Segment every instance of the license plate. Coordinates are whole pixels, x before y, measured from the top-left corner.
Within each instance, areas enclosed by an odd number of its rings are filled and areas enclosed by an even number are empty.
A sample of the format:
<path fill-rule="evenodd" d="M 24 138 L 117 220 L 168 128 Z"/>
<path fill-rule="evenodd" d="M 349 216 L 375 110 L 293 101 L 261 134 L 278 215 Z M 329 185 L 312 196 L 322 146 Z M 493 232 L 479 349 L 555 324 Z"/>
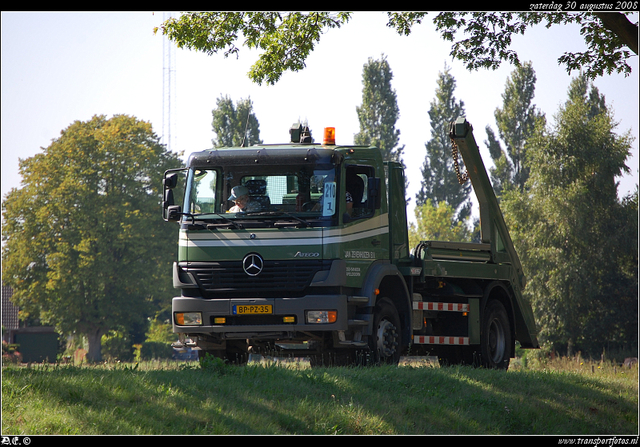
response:
<path fill-rule="evenodd" d="M 242 315 L 263 314 L 272 314 L 272 305 L 234 305 L 232 311 L 234 315 Z"/>

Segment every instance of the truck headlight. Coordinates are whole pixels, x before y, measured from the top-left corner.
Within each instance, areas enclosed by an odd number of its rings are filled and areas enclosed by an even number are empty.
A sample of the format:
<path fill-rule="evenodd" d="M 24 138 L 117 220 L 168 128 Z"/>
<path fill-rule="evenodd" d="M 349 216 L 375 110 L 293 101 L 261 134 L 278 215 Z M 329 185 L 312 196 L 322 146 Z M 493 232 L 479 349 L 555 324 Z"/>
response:
<path fill-rule="evenodd" d="M 306 319 L 307 323 L 314 324 L 320 324 L 333 323 L 337 321 L 337 311 L 325 310 L 311 310 L 306 312 Z"/>
<path fill-rule="evenodd" d="M 174 318 L 175 316 L 175 323 L 180 326 L 197 326 L 202 325 L 202 316 L 201 312 L 176 312 Z"/>

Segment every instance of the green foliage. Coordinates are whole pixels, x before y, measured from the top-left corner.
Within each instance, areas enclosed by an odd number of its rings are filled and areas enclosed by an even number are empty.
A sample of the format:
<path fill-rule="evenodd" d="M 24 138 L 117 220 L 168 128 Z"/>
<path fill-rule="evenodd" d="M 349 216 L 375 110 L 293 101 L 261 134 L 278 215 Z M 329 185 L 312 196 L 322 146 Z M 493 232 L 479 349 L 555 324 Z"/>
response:
<path fill-rule="evenodd" d="M 454 95 L 456 81 L 450 72 L 450 68 L 445 65 L 445 69 L 439 75 L 434 99 L 431 103 L 429 114 L 431 126 L 431 138 L 426 144 L 426 154 L 422 170 L 423 177 L 420 190 L 416 196 L 416 205 L 423 205 L 430 199 L 436 206 L 443 202 L 450 205 L 456 213 L 456 218 L 459 222 L 466 220 L 470 214 L 471 208 L 470 196 L 471 188 L 469 183 L 461 185 L 455 173 L 452 152 L 452 144 L 449 134 L 449 124 L 465 114 L 463 101 L 457 101 Z"/>
<path fill-rule="evenodd" d="M 486 128 L 488 139 L 485 143 L 488 147 L 495 166 L 490 169 L 492 184 L 497 196 L 500 197 L 502 191 L 514 188 L 523 191 L 529 175 L 529 169 L 526 162 L 526 142 L 532 135 L 537 122 L 545 119 L 543 114 L 537 110 L 532 101 L 534 96 L 536 77 L 531 63 L 525 63 L 514 70 L 506 83 L 503 95 L 503 107 L 495 110 L 494 114 L 500 139 L 505 143 L 504 149 L 490 127 Z"/>
<path fill-rule="evenodd" d="M 633 48 L 637 55 L 638 26 L 631 24 L 622 13 L 608 13 L 609 16 L 615 15 L 620 22 L 627 22 L 616 26 L 606 26 L 601 16 L 587 12 L 573 13 L 534 12 L 506 13 L 499 12 L 461 13 L 447 12 L 436 15 L 434 22 L 443 39 L 453 42 L 451 56 L 463 62 L 470 71 L 480 68 L 497 69 L 503 61 L 520 67 L 520 61 L 516 52 L 510 49 L 512 35 L 523 35 L 527 29 L 538 24 L 545 23 L 547 28 L 556 25 L 580 24 L 580 34 L 584 36 L 588 50 L 581 53 L 566 52 L 558 59 L 558 63 L 565 65 L 569 74 L 577 69 L 590 79 L 615 72 L 627 75 L 632 71 L 627 61 L 632 55 L 628 48 Z M 621 38 L 626 34 L 625 27 L 631 27 L 629 39 Z M 462 31 L 467 38 L 456 40 L 458 31 Z"/>
<path fill-rule="evenodd" d="M 607 13 L 575 12 L 536 12 L 507 13 L 485 12 L 476 13 L 444 12 L 435 14 L 433 22 L 444 40 L 452 42 L 451 55 L 465 64 L 469 70 L 484 68 L 496 69 L 504 61 L 520 66 L 518 54 L 510 48 L 512 35 L 521 35 L 529 28 L 544 22 L 547 27 L 577 23 L 589 49 L 582 53 L 567 52 L 558 59 L 558 63 L 566 65 L 567 71 L 582 70 L 590 78 L 613 72 L 628 74 L 631 70 L 627 60 L 633 56 L 628 49 L 638 54 L 638 27 L 626 18 L 626 13 Z M 223 51 L 226 57 L 240 53 L 237 43 L 241 38 L 247 48 L 261 50 L 258 59 L 249 72 L 249 77 L 256 83 L 275 84 L 286 70 L 299 71 L 305 67 L 305 61 L 324 33 L 333 28 L 339 28 L 350 20 L 352 13 L 302 12 L 200 12 L 183 14 L 178 18 L 171 18 L 155 29 L 166 35 L 181 48 L 188 48 L 211 54 Z M 393 28 L 401 35 L 409 35 L 413 26 L 421 24 L 427 12 L 389 12 L 387 26 Z M 457 40 L 457 34 L 460 30 L 467 37 Z"/>
<path fill-rule="evenodd" d="M 10 344 L 4 340 L 2 340 L 2 365 L 13 364 L 19 364 L 22 360 L 22 356 L 19 351 L 19 345 L 15 344 Z"/>
<path fill-rule="evenodd" d="M 103 358 L 107 361 L 115 361 L 130 362 L 134 360 L 134 348 L 131 340 L 123 333 L 116 331 L 109 331 L 109 333 L 103 336 L 101 341 Z"/>
<path fill-rule="evenodd" d="M 61 132 L 61 136 L 39 154 L 20 161 L 22 188 L 11 190 L 3 201 L 2 254 L 3 282 L 14 289 L 13 299 L 26 315 L 39 317 L 43 323 L 55 325 L 61 333 L 85 334 L 89 341 L 89 360 L 101 359 L 100 340 L 109 330 L 143 324 L 146 316 L 171 296 L 172 286 L 169 271 L 177 249 L 167 249 L 169 241 L 175 238 L 175 228 L 165 224 L 159 216 L 162 193 L 162 172 L 182 165 L 177 155 L 168 152 L 159 142 L 149 123 L 124 115 L 116 115 L 110 119 L 97 115 L 87 122 L 76 121 Z"/>
<path fill-rule="evenodd" d="M 325 12 L 312 12 L 308 13 L 292 12 L 284 14 L 277 12 L 201 12 L 183 14 L 178 18 L 172 18 L 162 24 L 161 31 L 179 46 L 212 54 L 223 50 L 225 57 L 240 52 L 235 42 L 243 36 L 244 40 L 243 44 L 249 48 L 260 50 L 260 56 L 249 72 L 249 77 L 259 85 L 263 82 L 274 85 L 286 70 L 298 71 L 304 68 L 306 59 L 320 39 L 325 29 L 338 28 L 350 19 L 350 13 L 343 12 L 334 14 Z"/>
<path fill-rule="evenodd" d="M 628 76 L 632 69 L 626 61 L 634 55 L 626 48 L 631 48 L 637 57 L 638 51 L 638 32 L 637 21 L 635 26 L 620 14 L 608 12 L 593 15 L 587 14 L 566 17 L 560 16 L 555 20 L 560 23 L 577 23 L 581 25 L 580 33 L 584 38 L 588 50 L 584 52 L 573 53 L 567 52 L 558 58 L 558 63 L 566 65 L 568 74 L 575 70 L 585 73 L 586 77 L 593 79 L 604 74 L 623 73 Z M 629 28 L 629 39 L 625 38 L 624 33 L 618 31 L 618 27 L 612 27 L 607 23 L 611 20 L 625 22 L 623 28 Z M 635 48 L 629 44 L 635 40 Z"/>
<path fill-rule="evenodd" d="M 146 334 L 146 340 L 150 341 L 168 343 L 174 342 L 177 338 L 177 335 L 173 333 L 173 329 L 171 321 L 162 321 L 156 318 L 149 321 L 149 326 L 148 330 Z"/>
<path fill-rule="evenodd" d="M 228 96 L 217 98 L 216 107 L 212 112 L 213 117 L 212 126 L 217 138 L 212 141 L 215 148 L 217 147 L 249 146 L 262 143 L 259 137 L 260 132 L 258 119 L 252 111 L 253 106 L 250 99 L 239 100 L 234 106 L 233 102 Z"/>
<path fill-rule="evenodd" d="M 233 372 L 232 368 L 235 368 L 229 364 L 225 362 L 225 360 L 218 357 L 215 357 L 209 354 L 205 354 L 205 356 L 199 360 L 201 368 L 206 371 L 214 373 L 218 375 L 222 375 Z"/>
<path fill-rule="evenodd" d="M 363 80 L 362 105 L 356 107 L 361 130 L 354 136 L 354 144 L 379 147 L 385 161 L 396 161 L 402 163 L 402 154 L 404 147 L 398 147 L 400 131 L 394 127 L 399 117 L 399 110 L 395 90 L 390 86 L 393 75 L 385 55 L 379 60 L 369 59 L 363 68 Z"/>
<path fill-rule="evenodd" d="M 588 91 L 588 80 L 582 77 L 573 80 L 569 90 L 569 99 L 557 115 L 555 126 L 551 131 L 539 126 L 528 144 L 530 175 L 525 192 L 513 190 L 503 195 L 502 206 L 528 279 L 525 293 L 531 300 L 539 327 L 541 341 L 550 343 L 555 351 L 571 353 L 579 349 L 594 356 L 605 347 L 617 350 L 637 346 L 637 289 L 638 241 L 637 196 L 618 201 L 616 177 L 629 170 L 624 163 L 629 155 L 631 139 L 630 134 L 619 136 L 613 132 L 616 125 L 609 110 L 595 87 Z"/>
<path fill-rule="evenodd" d="M 173 352 L 173 350 L 169 343 L 165 342 L 150 341 L 146 341 L 140 346 L 139 356 L 140 360 L 167 359 L 171 359 Z"/>
<path fill-rule="evenodd" d="M 409 247 L 415 247 L 421 241 L 446 241 L 469 242 L 472 236 L 464 221 L 458 221 L 455 215 L 455 211 L 451 206 L 444 202 L 435 205 L 429 198 L 423 205 L 417 205 L 414 210 L 417 223 L 417 227 L 411 222 L 409 226 Z"/>
<path fill-rule="evenodd" d="M 471 19 L 464 13 L 441 13 L 434 20 L 437 30 L 441 32 L 444 39 L 453 42 L 451 55 L 465 63 L 470 70 L 481 68 L 487 68 L 496 69 L 503 60 L 518 66 L 519 60 L 516 52 L 509 49 L 512 34 L 523 34 L 527 26 L 523 21 L 512 20 L 516 14 L 495 12 L 493 13 L 471 13 Z M 455 41 L 455 34 L 462 27 L 470 37 L 460 41 Z"/>

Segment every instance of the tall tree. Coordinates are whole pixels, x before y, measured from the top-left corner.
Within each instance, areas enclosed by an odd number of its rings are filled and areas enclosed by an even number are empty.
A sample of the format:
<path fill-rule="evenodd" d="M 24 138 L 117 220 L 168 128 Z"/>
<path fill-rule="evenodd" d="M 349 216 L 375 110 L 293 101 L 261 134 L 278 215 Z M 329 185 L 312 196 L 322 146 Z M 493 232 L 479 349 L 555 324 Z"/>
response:
<path fill-rule="evenodd" d="M 239 100 L 235 105 L 229 96 L 224 96 L 216 100 L 216 108 L 212 111 L 213 119 L 212 124 L 213 130 L 218 138 L 211 141 L 215 147 L 250 146 L 256 144 L 261 144 L 260 136 L 259 123 L 257 118 L 253 112 L 253 105 L 250 98 Z"/>
<path fill-rule="evenodd" d="M 536 75 L 531 63 L 527 62 L 515 69 L 507 80 L 504 93 L 502 94 L 503 102 L 502 108 L 497 108 L 494 113 L 500 139 L 496 138 L 495 134 L 489 125 L 486 129 L 488 139 L 485 143 L 489 149 L 494 165 L 490 170 L 493 186 L 497 196 L 500 197 L 502 190 L 516 187 L 522 192 L 529 175 L 529 169 L 525 162 L 526 156 L 526 142 L 533 133 L 537 121 L 545 118 L 532 102 L 535 92 Z M 505 147 L 501 145 L 500 140 L 504 141 Z"/>
<path fill-rule="evenodd" d="M 180 159 L 161 145 L 150 124 L 125 115 L 116 115 L 110 119 L 97 115 L 87 122 L 76 121 L 61 132 L 61 136 L 39 154 L 20 161 L 21 188 L 11 190 L 3 201 L 2 252 L 3 282 L 13 287 L 15 302 L 26 315 L 38 316 L 42 322 L 56 326 L 64 334 L 85 334 L 89 343 L 88 357 L 93 360 L 101 359 L 101 337 L 111 329 L 127 329 L 142 322 L 172 296 L 171 265 L 175 255 L 171 242 L 175 237 L 175 229 L 163 223 L 159 212 L 162 194 L 162 173 L 167 169 L 181 166 Z"/>
<path fill-rule="evenodd" d="M 604 349 L 628 349 L 633 342 L 637 349 L 638 252 L 637 194 L 622 201 L 618 199 L 616 178 L 630 170 L 624 163 L 628 157 L 632 139 L 629 133 L 621 136 L 616 134 L 612 111 L 606 106 L 603 95 L 583 76 L 573 80 L 569 89 L 569 98 L 557 115 L 554 128 L 549 131 L 539 126 L 529 143 L 530 175 L 525 193 L 514 188 L 503 195 L 502 205 L 528 277 L 527 294 L 537 315 L 541 339 L 551 344 L 554 349 L 570 354 L 577 349 L 596 356 Z"/>
<path fill-rule="evenodd" d="M 398 147 L 400 131 L 395 127 L 399 116 L 396 93 L 391 84 L 393 75 L 386 57 L 383 55 L 378 61 L 370 58 L 363 68 L 363 79 L 362 104 L 356 108 L 360 126 L 360 130 L 354 137 L 354 144 L 359 145 L 372 145 L 377 147 L 381 150 L 384 160 L 402 162 L 402 154 L 404 146 Z"/>
<path fill-rule="evenodd" d="M 517 53 L 510 49 L 512 35 L 524 34 L 528 28 L 545 22 L 547 27 L 578 24 L 588 50 L 580 53 L 566 52 L 557 62 L 565 65 L 569 73 L 574 70 L 584 70 L 588 77 L 593 78 L 614 72 L 627 74 L 632 70 L 627 62 L 633 53 L 638 54 L 638 25 L 631 23 L 627 17 L 631 12 L 530 12 L 517 13 L 491 12 L 442 12 L 435 15 L 433 22 L 444 40 L 452 42 L 451 56 L 463 62 L 469 70 L 484 68 L 496 69 L 504 61 L 520 65 Z M 225 57 L 240 53 L 236 41 L 243 39 L 242 45 L 261 52 L 248 74 L 255 83 L 275 84 L 286 70 L 299 71 L 305 67 L 305 60 L 328 29 L 339 28 L 351 19 L 352 13 L 302 12 L 281 13 L 277 12 L 200 12 L 183 14 L 178 18 L 171 18 L 153 31 L 160 31 L 179 46 L 212 54 L 223 50 Z M 387 25 L 402 35 L 409 35 L 414 25 L 420 24 L 426 16 L 427 12 L 389 12 Z M 456 35 L 461 29 L 466 37 L 456 41 Z"/>
<path fill-rule="evenodd" d="M 456 175 L 452 153 L 452 144 L 449 134 L 449 124 L 465 114 L 463 101 L 456 101 L 454 94 L 456 82 L 450 72 L 450 68 L 445 65 L 444 72 L 439 73 L 435 95 L 428 112 L 431 125 L 431 138 L 426 144 L 426 154 L 422 170 L 423 177 L 420 190 L 416 196 L 416 205 L 423 205 L 429 198 L 436 207 L 442 202 L 447 203 L 454 209 L 457 221 L 462 221 L 469 217 L 471 209 L 470 193 L 472 188 L 469 183 L 460 184 Z M 461 156 L 459 161 L 463 170 Z"/>

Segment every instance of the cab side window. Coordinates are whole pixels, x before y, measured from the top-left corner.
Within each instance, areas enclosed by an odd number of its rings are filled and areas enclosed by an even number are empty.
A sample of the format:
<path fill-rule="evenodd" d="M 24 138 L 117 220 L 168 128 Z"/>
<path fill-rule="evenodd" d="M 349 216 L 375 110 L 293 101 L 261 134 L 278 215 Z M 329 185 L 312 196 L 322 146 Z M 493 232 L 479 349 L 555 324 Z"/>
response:
<path fill-rule="evenodd" d="M 351 219 L 358 219 L 371 217 L 374 211 L 373 207 L 369 206 L 367 194 L 369 178 L 374 176 L 374 169 L 370 166 L 354 165 L 352 166 L 347 166 L 346 173 L 347 213 Z"/>

